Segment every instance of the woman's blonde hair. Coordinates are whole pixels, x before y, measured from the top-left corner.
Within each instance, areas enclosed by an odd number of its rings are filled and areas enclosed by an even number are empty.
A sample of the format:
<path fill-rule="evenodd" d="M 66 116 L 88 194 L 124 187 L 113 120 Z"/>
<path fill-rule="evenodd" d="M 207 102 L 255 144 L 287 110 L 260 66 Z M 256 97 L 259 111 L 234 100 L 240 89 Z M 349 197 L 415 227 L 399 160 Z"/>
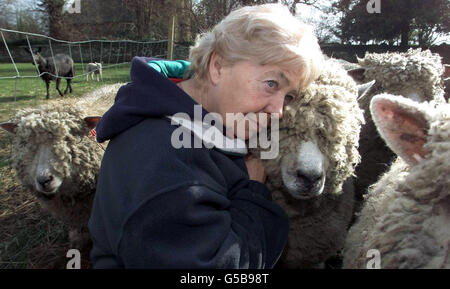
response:
<path fill-rule="evenodd" d="M 214 52 L 221 56 L 226 64 L 232 65 L 239 61 L 246 60 L 255 62 L 261 65 L 279 65 L 289 70 L 302 70 L 302 77 L 299 81 L 299 87 L 305 87 L 319 76 L 323 57 L 320 47 L 311 27 L 303 23 L 291 14 L 287 7 L 280 4 L 266 4 L 255 6 L 247 6 L 233 11 L 210 31 L 199 35 L 195 44 L 190 51 L 190 58 L 191 64 L 190 71 L 197 80 L 205 80 L 208 76 L 210 57 Z"/>

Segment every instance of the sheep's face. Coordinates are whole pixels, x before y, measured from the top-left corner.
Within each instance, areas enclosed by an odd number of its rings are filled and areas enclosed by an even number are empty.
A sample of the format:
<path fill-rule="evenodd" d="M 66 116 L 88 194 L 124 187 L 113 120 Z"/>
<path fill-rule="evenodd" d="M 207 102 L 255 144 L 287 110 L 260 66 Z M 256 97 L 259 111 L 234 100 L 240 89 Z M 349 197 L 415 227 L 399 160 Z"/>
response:
<path fill-rule="evenodd" d="M 333 183 L 327 184 L 333 176 L 334 169 L 329 165 L 335 165 L 335 160 L 329 157 L 324 143 L 311 133 L 305 131 L 301 132 L 297 131 L 299 127 L 291 129 L 287 127 L 280 127 L 280 153 L 277 158 L 265 161 L 266 172 L 269 178 L 271 189 L 281 190 L 287 193 L 296 199 L 309 199 L 317 197 L 329 190 Z M 280 125 L 284 125 L 282 120 Z"/>
<path fill-rule="evenodd" d="M 64 179 L 64 177 L 61 173 L 56 170 L 55 165 L 58 161 L 54 153 L 54 148 L 50 145 L 46 144 L 42 144 L 36 149 L 36 153 L 30 163 L 28 167 L 28 171 L 26 177 L 30 179 L 26 181 L 39 194 L 49 198 L 56 194 Z"/>
<path fill-rule="evenodd" d="M 339 194 L 342 190 L 342 184 L 353 172 L 360 159 L 357 149 L 360 129 L 363 122 L 363 114 L 357 103 L 357 86 L 342 70 L 333 74 L 332 66 L 329 72 L 325 71 L 320 78 L 304 91 L 285 108 L 284 116 L 280 122 L 279 141 L 279 156 L 275 159 L 265 161 L 265 166 L 271 188 L 284 191 L 296 199 L 309 199 L 325 194 Z"/>
<path fill-rule="evenodd" d="M 55 131 L 51 131 L 44 127 L 39 128 L 35 127 L 24 134 L 25 130 L 30 129 L 28 121 L 24 123 L 19 123 L 17 130 L 17 136 L 14 143 L 13 166 L 17 172 L 18 176 L 22 183 L 39 196 L 50 198 L 56 194 L 62 185 L 68 185 L 67 182 L 74 179 L 78 179 L 76 175 L 77 171 L 75 169 L 79 160 L 78 151 L 74 146 L 75 144 L 84 145 L 83 137 L 79 135 L 65 135 Z"/>
<path fill-rule="evenodd" d="M 92 182 L 99 167 L 100 163 L 94 138 L 89 135 L 89 126 L 84 119 L 78 117 L 78 111 L 74 108 L 65 110 L 58 106 L 49 106 L 44 109 L 27 109 L 18 113 L 14 129 L 9 131 L 15 134 L 13 145 L 12 164 L 20 180 L 27 188 L 41 197 L 51 200 L 63 187 L 65 192 L 75 191 L 86 183 Z"/>
<path fill-rule="evenodd" d="M 281 158 L 281 175 L 284 187 L 293 197 L 300 199 L 307 199 L 318 196 L 324 192 L 327 171 L 329 166 L 329 159 L 320 150 L 315 141 L 309 140 L 308 141 L 298 140 L 298 144 L 294 150 Z"/>

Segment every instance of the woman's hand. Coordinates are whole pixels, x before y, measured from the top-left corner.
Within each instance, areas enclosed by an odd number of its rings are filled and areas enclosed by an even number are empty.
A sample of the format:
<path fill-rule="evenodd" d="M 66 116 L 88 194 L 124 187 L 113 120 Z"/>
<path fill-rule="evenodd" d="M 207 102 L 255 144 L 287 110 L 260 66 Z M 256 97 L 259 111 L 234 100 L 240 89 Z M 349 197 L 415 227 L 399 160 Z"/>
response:
<path fill-rule="evenodd" d="M 246 164 L 249 177 L 250 180 L 258 181 L 264 183 L 266 178 L 266 176 L 263 164 L 261 160 L 249 155 L 245 157 L 245 164 Z"/>

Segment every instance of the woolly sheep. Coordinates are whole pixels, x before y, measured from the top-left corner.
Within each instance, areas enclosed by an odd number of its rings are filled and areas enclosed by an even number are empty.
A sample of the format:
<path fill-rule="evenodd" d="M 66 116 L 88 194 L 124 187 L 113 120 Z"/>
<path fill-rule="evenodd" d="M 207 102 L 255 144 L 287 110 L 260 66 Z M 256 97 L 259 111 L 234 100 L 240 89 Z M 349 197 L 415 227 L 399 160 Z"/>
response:
<path fill-rule="evenodd" d="M 329 61 L 335 62 L 339 64 L 347 71 L 356 70 L 354 69 L 359 69 L 362 67 L 358 64 L 354 63 L 341 59 L 326 57 L 325 58 Z"/>
<path fill-rule="evenodd" d="M 121 84 L 115 84 L 98 89 L 77 100 L 71 99 L 59 100 L 34 108 L 28 108 L 20 110 L 11 122 L 1 124 L 2 128 L 13 134 L 12 165 L 21 183 L 36 196 L 42 206 L 54 216 L 60 219 L 70 227 L 69 238 L 73 248 L 82 248 L 89 245 L 87 225 L 96 184 L 96 179 L 102 157 L 104 152 L 90 132 L 101 117 L 89 117 L 93 115 L 102 115 L 113 103 L 114 97 Z"/>
<path fill-rule="evenodd" d="M 97 81 L 99 81 L 99 77 L 100 75 L 100 79 L 103 80 L 102 75 L 102 64 L 100 63 L 95 62 L 93 63 L 88 63 L 87 66 L 87 70 L 86 81 L 88 81 L 90 76 L 93 81 L 94 79 L 94 74 L 96 75 Z"/>
<path fill-rule="evenodd" d="M 433 53 L 429 50 L 422 51 L 421 49 L 410 49 L 404 53 L 390 52 L 378 54 L 376 53 L 366 53 L 365 57 L 361 59 L 358 58 L 358 62 L 362 69 L 361 71 L 355 71 L 355 73 L 359 73 L 358 77 L 362 80 L 376 80 L 376 85 L 374 88 L 380 91 L 392 94 L 403 95 L 403 96 L 419 102 L 437 99 L 442 100 L 444 92 L 441 77 L 444 73 L 444 67 L 442 64 L 441 57 L 437 54 Z M 366 104 L 369 105 L 370 101 Z"/>
<path fill-rule="evenodd" d="M 347 229 L 353 213 L 353 194 L 351 179 L 354 169 L 360 158 L 357 150 L 360 128 L 363 121 L 363 114 L 357 104 L 357 86 L 340 65 L 332 61 L 327 61 L 319 78 L 314 82 L 285 108 L 285 114 L 280 122 L 279 133 L 279 153 L 276 159 L 263 160 L 268 178 L 266 184 L 272 192 L 273 200 L 284 208 L 290 219 L 290 229 L 287 243 L 279 263 L 281 267 L 294 268 L 313 268 L 322 267 L 325 260 L 335 255 L 343 246 Z M 260 150 L 253 150 L 252 154 L 257 157 Z"/>
<path fill-rule="evenodd" d="M 450 213 L 449 209 L 450 199 L 450 103 L 436 106 L 430 102 L 420 103 L 398 96 L 383 94 L 372 98 L 370 109 L 379 132 L 386 142 L 399 156 L 387 173 L 383 175 L 377 183 L 370 187 L 364 207 L 356 224 L 350 229 L 346 242 L 344 254 L 344 268 L 366 268 L 368 250 L 375 249 L 380 253 L 381 268 L 450 268 L 449 248 L 450 244 Z"/>
<path fill-rule="evenodd" d="M 369 108 L 370 101 L 373 96 L 382 93 L 398 94 L 420 102 L 433 100 L 437 102 L 445 102 L 441 77 L 444 71 L 440 56 L 432 53 L 428 50 L 424 51 L 420 49 L 410 49 L 404 53 L 367 53 L 363 59 L 357 59 L 361 68 L 348 72 L 357 80 L 365 82 L 372 80 L 376 80 L 375 84 L 367 95 L 358 100 L 360 106 L 364 111 L 366 123 L 362 128 L 361 133 L 359 150 L 361 157 L 361 163 L 356 167 L 355 191 L 358 202 L 356 211 L 358 211 L 368 187 L 377 181 L 378 177 L 384 172 L 395 157 L 394 153 L 388 148 L 378 134 L 370 115 Z"/>

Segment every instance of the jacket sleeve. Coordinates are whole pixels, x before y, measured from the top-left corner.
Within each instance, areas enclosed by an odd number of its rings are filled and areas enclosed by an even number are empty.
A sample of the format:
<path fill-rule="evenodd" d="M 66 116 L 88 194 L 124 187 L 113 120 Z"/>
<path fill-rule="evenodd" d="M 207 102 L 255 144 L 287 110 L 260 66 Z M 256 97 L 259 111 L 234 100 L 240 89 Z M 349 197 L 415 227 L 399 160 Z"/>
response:
<path fill-rule="evenodd" d="M 231 193 L 222 194 L 204 185 L 186 185 L 169 191 L 161 192 L 156 196 L 144 202 L 127 220 L 124 226 L 118 247 L 118 254 L 121 261 L 126 268 L 180 268 L 184 269 L 207 268 L 226 268 L 230 269 L 245 268 L 272 268 L 278 259 L 286 243 L 288 231 L 288 219 L 285 213 L 279 206 L 272 202 L 270 193 L 262 183 L 249 180 Z"/>

